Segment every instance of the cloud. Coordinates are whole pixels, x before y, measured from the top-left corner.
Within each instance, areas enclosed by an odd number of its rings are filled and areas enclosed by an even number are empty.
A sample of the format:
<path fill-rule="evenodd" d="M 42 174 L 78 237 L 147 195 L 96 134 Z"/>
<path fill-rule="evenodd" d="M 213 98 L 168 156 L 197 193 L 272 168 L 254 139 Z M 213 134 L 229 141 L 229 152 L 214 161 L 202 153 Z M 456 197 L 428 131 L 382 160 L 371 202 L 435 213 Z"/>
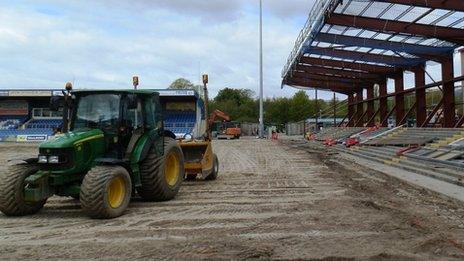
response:
<path fill-rule="evenodd" d="M 289 1 L 275 0 L 270 1 L 266 1 L 264 2 L 266 9 L 275 15 L 281 18 L 286 19 L 290 19 L 307 15 L 317 0 L 294 0 L 289 3 Z"/>
<path fill-rule="evenodd" d="M 259 72 L 258 25 L 257 1 L 236 0 L 198 1 L 187 0 L 131 1 L 127 0 L 115 1 L 96 0 L 92 1 L 65 1 L 50 0 L 39 3 L 34 1 L 6 4 L 0 11 L 0 56 L 3 64 L 0 68 L 0 89 L 17 88 L 61 88 L 65 82 L 74 80 L 77 87 L 86 88 L 126 88 L 131 86 L 131 76 L 137 73 L 141 78 L 141 88 L 165 88 L 178 77 L 184 77 L 198 83 L 202 72 L 209 72 L 211 81 L 210 88 L 213 96 L 223 87 L 248 88 L 258 93 Z M 265 1 L 264 35 L 265 95 L 269 97 L 293 94 L 293 89 L 280 90 L 280 73 L 302 24 L 294 21 L 287 21 L 289 17 L 305 20 L 310 1 L 294 0 L 285 5 L 280 1 Z"/>

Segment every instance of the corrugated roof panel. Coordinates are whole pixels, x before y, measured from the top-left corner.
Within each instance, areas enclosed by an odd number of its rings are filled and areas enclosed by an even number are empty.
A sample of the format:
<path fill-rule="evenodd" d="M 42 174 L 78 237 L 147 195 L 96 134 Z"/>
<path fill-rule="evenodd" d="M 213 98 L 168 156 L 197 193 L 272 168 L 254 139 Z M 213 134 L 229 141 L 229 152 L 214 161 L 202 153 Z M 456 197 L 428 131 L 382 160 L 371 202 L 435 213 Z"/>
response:
<path fill-rule="evenodd" d="M 371 6 L 367 9 L 363 15 L 363 16 L 370 17 L 377 17 L 381 15 L 391 4 L 389 3 L 377 2 L 373 2 Z"/>
<path fill-rule="evenodd" d="M 346 8 L 343 13 L 345 14 L 354 15 L 359 15 L 362 10 L 363 10 L 369 5 L 370 1 L 351 1 L 346 7 Z"/>
<path fill-rule="evenodd" d="M 409 8 L 410 6 L 401 5 L 395 4 L 394 6 L 387 11 L 381 16 L 380 17 L 376 17 L 374 18 L 378 18 L 390 20 L 394 20 L 401 14 Z"/>
<path fill-rule="evenodd" d="M 414 7 L 413 9 L 409 11 L 400 18 L 398 19 L 399 21 L 408 22 L 412 22 L 414 21 L 423 15 L 428 11 L 431 9 L 427 8 L 419 7 Z"/>
<path fill-rule="evenodd" d="M 433 22 L 441 18 L 449 12 L 448 10 L 436 9 L 432 11 L 432 12 L 416 22 L 419 24 L 433 24 Z"/>
<path fill-rule="evenodd" d="M 348 28 L 348 30 L 342 35 L 352 36 L 356 36 L 362 32 L 362 29 L 354 28 Z"/>
<path fill-rule="evenodd" d="M 446 27 L 454 24 L 462 20 L 464 16 L 464 13 L 458 12 L 453 12 L 452 14 L 438 22 L 436 25 Z M 459 28 L 460 27 L 452 26 L 455 28 Z"/>
<path fill-rule="evenodd" d="M 380 33 L 374 37 L 374 39 L 381 40 L 385 40 L 391 37 L 391 34 L 381 33 Z"/>

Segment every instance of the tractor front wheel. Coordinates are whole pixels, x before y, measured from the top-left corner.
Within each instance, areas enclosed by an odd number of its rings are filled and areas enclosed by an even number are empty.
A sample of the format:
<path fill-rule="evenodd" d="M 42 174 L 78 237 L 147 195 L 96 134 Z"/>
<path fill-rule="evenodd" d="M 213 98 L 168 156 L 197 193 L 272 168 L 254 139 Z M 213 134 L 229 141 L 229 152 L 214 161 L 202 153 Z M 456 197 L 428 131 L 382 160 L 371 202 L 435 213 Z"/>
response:
<path fill-rule="evenodd" d="M 92 218 L 101 219 L 105 219 L 114 218 L 122 215 L 127 208 L 130 201 L 132 189 L 131 179 L 126 169 L 119 166 L 97 166 L 90 170 L 85 176 L 81 186 L 80 199 L 83 211 Z"/>
<path fill-rule="evenodd" d="M 172 199 L 177 195 L 185 173 L 184 166 L 184 159 L 182 150 L 176 140 L 166 137 L 164 139 L 164 155 L 160 157 L 157 156 L 155 146 L 152 147 L 146 159 L 141 163 L 140 170 L 142 187 L 138 189 L 139 196 L 148 201 L 164 201 Z"/>
<path fill-rule="evenodd" d="M 211 173 L 204 179 L 207 180 L 216 180 L 218 175 L 219 169 L 219 163 L 218 158 L 216 154 L 213 154 L 213 169 Z"/>
<path fill-rule="evenodd" d="M 46 199 L 38 202 L 26 202 L 24 196 L 24 190 L 27 184 L 25 184 L 25 179 L 39 170 L 38 166 L 34 164 L 27 164 L 26 163 L 9 166 L 6 172 L 0 174 L 0 211 L 9 216 L 21 216 L 34 214 L 41 210 L 46 202 Z"/>

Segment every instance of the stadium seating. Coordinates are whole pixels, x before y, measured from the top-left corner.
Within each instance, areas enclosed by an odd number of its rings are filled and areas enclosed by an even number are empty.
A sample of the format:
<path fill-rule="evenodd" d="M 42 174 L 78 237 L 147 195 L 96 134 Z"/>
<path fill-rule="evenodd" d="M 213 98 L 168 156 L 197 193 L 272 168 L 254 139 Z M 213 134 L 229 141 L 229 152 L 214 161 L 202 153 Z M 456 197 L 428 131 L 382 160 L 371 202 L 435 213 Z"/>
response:
<path fill-rule="evenodd" d="M 52 129 L 61 126 L 62 122 L 62 120 L 60 119 L 33 119 L 27 124 L 27 128 L 30 129 Z"/>
<path fill-rule="evenodd" d="M 177 135 L 181 135 L 182 136 L 189 133 L 192 133 L 194 127 L 196 122 L 196 116 L 194 111 L 166 111 L 165 118 L 165 128 L 170 130 Z"/>
<path fill-rule="evenodd" d="M 15 138 L 19 135 L 53 135 L 53 129 L 60 126 L 63 120 L 57 119 L 34 119 L 26 123 L 25 129 L 20 127 L 27 122 L 27 118 L 23 116 L 19 117 L 11 116 L 6 116 L 4 117 L 0 117 L 0 139 Z"/>
<path fill-rule="evenodd" d="M 26 117 L 22 116 L 7 116 L 5 117 L 0 117 L 0 130 L 9 130 L 16 129 L 22 124 L 26 121 Z"/>

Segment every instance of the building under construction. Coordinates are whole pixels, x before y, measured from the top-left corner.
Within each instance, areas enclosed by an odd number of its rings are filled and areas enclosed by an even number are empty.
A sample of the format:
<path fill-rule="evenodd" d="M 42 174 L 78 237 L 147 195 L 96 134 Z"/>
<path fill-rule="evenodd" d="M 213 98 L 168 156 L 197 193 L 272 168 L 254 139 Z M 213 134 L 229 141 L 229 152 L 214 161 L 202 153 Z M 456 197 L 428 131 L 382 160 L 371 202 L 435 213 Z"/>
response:
<path fill-rule="evenodd" d="M 307 136 L 315 146 L 328 146 L 342 153 L 375 162 L 397 167 L 460 186 L 464 186 L 464 138 L 463 73 L 458 71 L 464 70 L 464 54 L 460 48 L 464 45 L 464 1 L 391 0 L 322 0 L 317 2 L 298 38 L 282 74 L 283 85 L 306 89 L 327 91 L 346 95 L 346 117 L 334 128 L 329 128 Z"/>
<path fill-rule="evenodd" d="M 397 127 L 403 125 L 410 116 L 415 118 L 417 127 L 438 126 L 448 128 L 459 128 L 464 124 L 464 117 L 462 111 L 462 92 L 455 89 L 464 80 L 464 76 L 456 76 L 454 58 L 460 46 L 464 45 L 464 2 L 460 1 L 390 0 L 329 0 L 318 2 L 312 11 L 306 24 L 298 37 L 296 44 L 283 71 L 283 84 L 287 85 L 331 91 L 347 95 L 349 109 L 344 124 L 351 127 L 374 126 L 377 122 L 386 127 L 389 118 L 394 118 Z M 428 89 L 438 88 L 442 94 L 442 99 L 433 104 L 427 104 Z M 427 66 L 435 63 L 441 64 L 441 79 L 437 79 L 427 71 Z M 409 86 L 405 86 L 404 73 L 414 73 L 414 82 Z M 387 92 L 387 83 L 390 78 L 395 91 Z M 414 101 L 406 105 L 404 99 L 409 96 L 414 96 Z"/>

